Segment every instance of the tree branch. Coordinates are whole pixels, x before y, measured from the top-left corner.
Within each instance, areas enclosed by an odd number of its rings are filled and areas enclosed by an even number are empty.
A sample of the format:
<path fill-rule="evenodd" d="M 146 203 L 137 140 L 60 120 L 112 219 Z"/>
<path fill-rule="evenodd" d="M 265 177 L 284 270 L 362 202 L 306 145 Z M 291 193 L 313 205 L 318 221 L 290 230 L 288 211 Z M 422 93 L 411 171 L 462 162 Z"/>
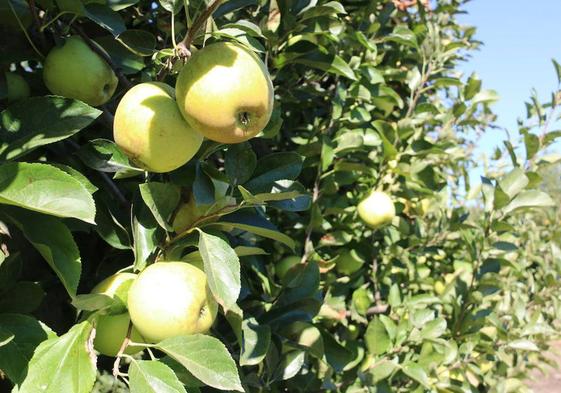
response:
<path fill-rule="evenodd" d="M 110 67 L 114 72 L 122 85 L 124 85 L 129 90 L 133 85 L 124 75 L 121 69 L 116 65 L 105 51 L 104 51 L 90 38 L 87 35 L 81 28 L 73 24 L 71 27 L 73 31 L 81 37 L 92 50 L 105 60 L 105 61 Z"/>

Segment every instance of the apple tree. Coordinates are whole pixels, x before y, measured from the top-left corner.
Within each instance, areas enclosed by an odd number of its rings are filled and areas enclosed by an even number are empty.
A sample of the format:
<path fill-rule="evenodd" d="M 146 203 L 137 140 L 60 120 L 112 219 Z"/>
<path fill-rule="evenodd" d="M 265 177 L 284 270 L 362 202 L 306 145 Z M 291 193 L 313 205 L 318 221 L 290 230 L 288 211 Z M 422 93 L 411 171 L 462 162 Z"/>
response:
<path fill-rule="evenodd" d="M 0 106 L 0 390 L 19 392 L 201 392 L 224 391 L 271 392 L 525 392 L 530 372 L 547 364 L 545 353 L 561 327 L 561 243 L 559 199 L 560 155 L 554 150 L 560 95 L 558 85 L 546 102 L 533 94 L 517 130 L 499 130 L 491 106 L 499 97 L 475 75 L 463 75 L 458 68 L 480 44 L 474 28 L 457 22 L 466 0 L 419 1 L 391 0 L 27 0 L 0 0 Z M 472 178 L 482 165 L 474 149 L 484 131 L 504 135 L 504 142 L 485 163 L 481 179 Z M 554 69 L 561 83 L 561 66 L 554 61 Z"/>

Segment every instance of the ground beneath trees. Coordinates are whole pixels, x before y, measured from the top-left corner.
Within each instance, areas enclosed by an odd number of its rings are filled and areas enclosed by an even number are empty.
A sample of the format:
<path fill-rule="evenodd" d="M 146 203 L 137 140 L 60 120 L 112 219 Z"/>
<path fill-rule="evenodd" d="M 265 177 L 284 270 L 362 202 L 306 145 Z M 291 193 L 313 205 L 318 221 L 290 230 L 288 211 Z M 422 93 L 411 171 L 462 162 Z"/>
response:
<path fill-rule="evenodd" d="M 552 345 L 551 358 L 559 365 L 559 369 L 549 369 L 546 375 L 541 374 L 540 372 L 536 372 L 533 374 L 534 380 L 528 385 L 533 389 L 534 393 L 557 393 L 561 392 L 561 341 L 557 341 Z"/>

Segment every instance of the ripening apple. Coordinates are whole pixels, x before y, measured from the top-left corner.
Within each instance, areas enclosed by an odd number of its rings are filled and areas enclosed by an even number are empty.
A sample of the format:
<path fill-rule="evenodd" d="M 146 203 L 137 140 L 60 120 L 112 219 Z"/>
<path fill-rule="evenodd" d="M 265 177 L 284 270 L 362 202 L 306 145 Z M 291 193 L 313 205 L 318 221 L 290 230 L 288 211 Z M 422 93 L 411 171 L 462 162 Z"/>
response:
<path fill-rule="evenodd" d="M 28 84 L 24 78 L 20 75 L 15 73 L 10 72 L 6 72 L 5 75 L 7 90 L 7 94 L 6 98 L 9 103 L 17 101 L 23 99 L 28 98 L 30 94 L 30 89 Z"/>
<path fill-rule="evenodd" d="M 279 279 L 283 280 L 286 275 L 291 268 L 301 263 L 302 258 L 298 256 L 287 256 L 275 264 L 275 273 Z"/>
<path fill-rule="evenodd" d="M 99 316 L 96 325 L 96 334 L 94 340 L 94 348 L 102 354 L 108 356 L 116 356 L 127 334 L 130 318 L 128 312 L 113 315 L 108 314 Z M 92 293 L 101 294 L 119 298 L 126 305 L 126 294 L 132 282 L 136 279 L 137 275 L 130 273 L 118 273 L 109 277 L 102 281 L 93 288 Z M 130 337 L 131 341 L 140 343 L 144 341 L 138 332 L 133 326 Z M 124 353 L 131 355 L 142 351 L 141 347 L 128 345 Z"/>
<path fill-rule="evenodd" d="M 357 208 L 360 218 L 369 226 L 373 228 L 378 228 L 391 223 L 396 214 L 395 206 L 391 198 L 386 193 L 379 191 L 373 191 L 363 200 L 359 203 Z"/>
<path fill-rule="evenodd" d="M 177 102 L 184 117 L 191 126 L 207 138 L 222 143 L 240 143 L 253 137 L 263 130 L 271 116 L 273 108 L 273 86 L 266 67 L 257 55 L 237 44 L 226 42 L 220 42 L 209 45 L 194 53 L 180 73 L 176 83 Z"/>
<path fill-rule="evenodd" d="M 174 88 L 159 82 L 140 83 L 128 91 L 121 100 L 116 110 L 114 122 L 114 138 L 116 143 L 129 157 L 135 164 L 149 171 L 159 173 L 171 171 L 180 167 L 189 161 L 199 149 L 204 138 L 186 123 L 178 109 L 175 99 Z"/>
<path fill-rule="evenodd" d="M 364 258 L 355 250 L 353 249 L 351 250 L 346 250 L 340 253 L 335 259 L 336 266 L 335 267 L 338 272 L 342 274 L 349 275 L 353 274 L 361 268 L 365 262 Z"/>
<path fill-rule="evenodd" d="M 149 266 L 141 272 L 130 288 L 128 296 L 128 307 L 132 322 L 145 339 L 151 342 L 158 342 L 170 337 L 207 332 L 212 325 L 216 316 L 218 307 L 208 286 L 206 274 L 198 268 L 190 264 L 182 262 L 158 262 Z"/>
<path fill-rule="evenodd" d="M 92 106 L 99 106 L 109 101 L 113 95 L 118 84 L 118 80 L 115 74 L 108 64 L 96 53 L 78 36 L 72 36 L 66 40 L 62 46 L 51 49 L 44 62 L 43 78 L 46 86 L 53 94 L 80 100 Z"/>

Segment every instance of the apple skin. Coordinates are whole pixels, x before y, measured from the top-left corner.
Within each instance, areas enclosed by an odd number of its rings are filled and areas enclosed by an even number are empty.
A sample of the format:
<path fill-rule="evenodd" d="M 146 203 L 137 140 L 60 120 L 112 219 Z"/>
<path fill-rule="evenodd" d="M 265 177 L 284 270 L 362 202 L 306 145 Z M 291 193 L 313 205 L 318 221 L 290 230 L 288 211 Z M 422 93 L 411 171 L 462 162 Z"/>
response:
<path fill-rule="evenodd" d="M 279 279 L 283 280 L 286 275 L 291 268 L 301 263 L 302 258 L 298 256 L 287 256 L 276 263 L 275 268 L 275 273 Z"/>
<path fill-rule="evenodd" d="M 53 94 L 80 100 L 92 106 L 99 106 L 109 101 L 113 95 L 118 83 L 116 75 L 106 62 L 96 53 L 78 36 L 72 36 L 67 39 L 63 46 L 51 49 L 44 62 L 43 78 L 46 86 Z"/>
<path fill-rule="evenodd" d="M 98 317 L 96 325 L 96 334 L 94 340 L 94 348 L 103 355 L 110 356 L 116 356 L 127 334 L 130 317 L 127 311 L 116 315 L 102 315 Z M 105 279 L 93 288 L 92 293 L 103 294 L 113 297 L 118 296 L 126 305 L 126 301 L 121 293 L 116 292 L 121 288 L 127 290 L 121 286 L 130 285 L 137 276 L 131 273 L 117 273 Z M 130 338 L 134 342 L 145 342 L 133 325 Z M 129 345 L 126 349 L 124 353 L 132 355 L 142 351 L 143 347 L 137 347 Z"/>
<path fill-rule="evenodd" d="M 7 72 L 5 74 L 7 89 L 7 101 L 10 103 L 24 99 L 29 97 L 30 93 L 30 89 L 28 84 L 24 78 L 20 75 L 15 73 Z"/>
<path fill-rule="evenodd" d="M 137 85 L 128 91 L 121 100 L 116 110 L 114 122 L 114 138 L 117 145 L 128 155 L 132 162 L 149 171 L 159 173 L 168 172 L 180 167 L 189 161 L 194 156 L 201 146 L 203 138 L 186 123 L 181 114 L 174 99 L 174 89 L 166 84 L 158 82 L 150 82 Z"/>
<path fill-rule="evenodd" d="M 353 274 L 357 271 L 364 265 L 365 261 L 355 250 L 344 250 L 335 260 L 336 265 L 335 267 L 338 272 L 342 274 L 349 275 Z"/>
<path fill-rule="evenodd" d="M 182 262 L 158 262 L 149 266 L 139 274 L 138 278 L 131 286 L 128 297 L 128 309 L 134 325 L 147 340 L 154 343 L 172 337 L 207 332 L 214 322 L 218 307 L 207 284 L 206 274 L 198 268 L 190 264 Z"/>
<path fill-rule="evenodd" d="M 176 83 L 177 101 L 181 112 L 188 123 L 207 138 L 222 143 L 240 143 L 253 137 L 263 130 L 270 118 L 273 108 L 274 90 L 269 74 L 265 66 L 257 56 L 239 45 L 227 42 L 220 42 L 209 45 L 194 53 L 180 73 Z"/>
<path fill-rule="evenodd" d="M 375 229 L 391 223 L 396 214 L 395 206 L 391 198 L 386 193 L 378 191 L 374 191 L 359 203 L 357 208 L 359 216 L 368 226 Z"/>

